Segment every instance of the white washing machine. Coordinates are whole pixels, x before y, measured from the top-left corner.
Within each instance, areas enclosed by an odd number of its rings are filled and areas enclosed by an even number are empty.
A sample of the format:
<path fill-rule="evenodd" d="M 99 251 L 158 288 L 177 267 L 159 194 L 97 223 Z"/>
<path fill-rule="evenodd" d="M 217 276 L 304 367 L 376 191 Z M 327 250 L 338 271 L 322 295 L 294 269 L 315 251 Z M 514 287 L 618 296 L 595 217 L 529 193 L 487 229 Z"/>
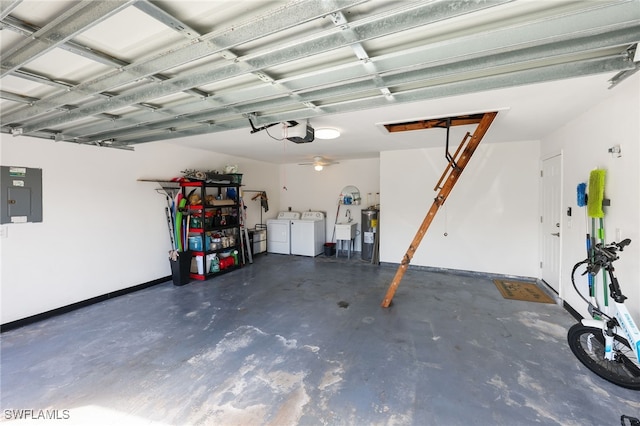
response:
<path fill-rule="evenodd" d="M 300 212 L 295 212 L 286 211 L 284 212 L 279 212 L 276 219 L 271 219 L 267 220 L 267 253 L 286 254 L 291 254 L 291 226 L 292 220 L 300 219 Z"/>
<path fill-rule="evenodd" d="M 301 218 L 296 220 L 291 220 L 291 254 L 297 255 L 310 256 L 314 257 L 324 252 L 325 236 L 325 215 L 321 212 L 303 212 Z"/>

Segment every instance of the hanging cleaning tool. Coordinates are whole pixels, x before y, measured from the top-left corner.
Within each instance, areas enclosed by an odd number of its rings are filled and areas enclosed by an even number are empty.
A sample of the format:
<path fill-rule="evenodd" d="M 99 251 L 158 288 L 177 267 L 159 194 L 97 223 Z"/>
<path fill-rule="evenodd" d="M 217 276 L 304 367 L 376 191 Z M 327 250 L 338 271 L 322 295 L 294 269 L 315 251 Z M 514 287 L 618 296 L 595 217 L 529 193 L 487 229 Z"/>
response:
<path fill-rule="evenodd" d="M 180 232 L 181 220 L 181 216 L 178 222 L 178 205 L 182 197 L 181 191 L 178 191 L 174 198 L 172 205 L 172 215 L 174 226 L 174 237 L 176 244 L 176 250 L 181 252 L 181 242 L 180 244 L 181 238 Z"/>
<path fill-rule="evenodd" d="M 385 308 L 389 307 L 396 290 L 413 256 L 434 218 L 439 208 L 443 205 L 470 159 L 495 118 L 498 112 L 489 112 L 483 114 L 479 120 L 474 122 L 478 124 L 471 138 L 466 137 L 462 140 L 461 145 L 465 145 L 463 150 L 460 145 L 452 158 L 447 150 L 446 157 L 449 162 L 435 190 L 439 189 L 438 194 L 423 221 L 403 258 L 382 302 L 381 306 Z M 451 121 L 447 119 L 447 126 L 451 125 Z M 465 124 L 473 124 L 466 121 Z M 438 188 L 439 184 L 443 185 Z"/>
<path fill-rule="evenodd" d="M 176 246 L 174 236 L 173 221 L 171 212 L 169 207 L 165 207 L 165 213 L 167 217 L 168 229 L 169 229 L 170 239 L 172 251 L 176 251 Z"/>
<path fill-rule="evenodd" d="M 605 203 L 604 193 L 605 185 L 606 170 L 602 169 L 596 169 L 591 171 L 589 180 L 587 200 L 587 215 L 592 218 L 592 246 L 594 246 L 596 239 L 603 243 L 605 242 L 604 227 L 604 213 L 603 206 Z M 596 227 L 596 218 L 599 222 L 599 227 Z"/>
<path fill-rule="evenodd" d="M 605 242 L 604 215 L 603 206 L 605 202 L 604 194 L 605 188 L 606 169 L 593 169 L 590 174 L 587 199 L 587 214 L 592 220 L 591 247 L 595 246 L 597 240 L 604 245 Z M 608 299 L 607 284 L 608 278 L 606 273 L 603 269 L 602 274 L 604 313 L 608 313 Z"/>
<path fill-rule="evenodd" d="M 580 183 L 577 187 L 577 207 L 587 207 L 587 195 L 586 191 L 587 187 L 586 183 Z M 591 236 L 589 232 L 588 226 L 587 215 L 587 209 L 585 209 L 585 220 L 586 236 L 586 240 L 587 256 L 590 257 L 591 255 Z"/>
<path fill-rule="evenodd" d="M 335 239 L 336 229 L 336 227 L 339 215 L 340 207 L 342 203 L 341 199 L 342 195 L 341 195 L 338 201 L 337 209 L 334 224 L 332 237 L 331 242 L 333 243 Z"/>
<path fill-rule="evenodd" d="M 182 240 L 181 245 L 182 251 L 188 251 L 187 226 L 188 215 L 183 214 L 185 210 L 187 203 L 187 198 L 182 198 L 179 205 L 182 222 L 181 232 L 181 236 Z"/>
<path fill-rule="evenodd" d="M 577 187 L 577 205 L 580 207 L 585 207 L 587 204 L 586 187 L 586 183 L 579 183 Z"/>
<path fill-rule="evenodd" d="M 180 252 L 185 251 L 185 247 L 183 243 L 184 239 L 183 230 L 183 215 L 182 211 L 186 205 L 187 199 L 183 197 L 182 193 L 178 193 L 176 197 L 175 218 L 175 237 L 177 244 L 177 250 Z"/>
<path fill-rule="evenodd" d="M 170 237 L 171 246 L 172 252 L 176 250 L 175 238 L 173 218 L 173 211 L 174 191 L 180 190 L 171 185 L 161 185 L 161 188 L 156 189 L 156 192 L 164 196 L 166 200 L 167 204 L 164 209 L 167 221 Z"/>
<path fill-rule="evenodd" d="M 244 198 L 241 196 L 239 196 L 240 210 L 240 238 L 242 258 L 242 264 L 245 264 L 245 251 L 250 264 L 253 264 L 253 259 L 251 243 L 249 237 L 248 231 L 246 226 L 247 218 L 246 207 L 244 203 Z M 236 260 L 236 264 L 238 264 L 237 259 Z M 259 197 L 262 194 L 258 194 Z M 262 210 L 261 213 L 262 216 Z"/>
<path fill-rule="evenodd" d="M 603 207 L 606 170 L 602 169 L 596 169 L 591 171 L 590 176 L 588 189 L 589 191 L 587 201 L 587 212 L 589 217 L 594 218 L 604 218 L 604 212 Z"/>
<path fill-rule="evenodd" d="M 580 183 L 577 187 L 577 207 L 587 207 L 587 183 Z M 592 246 L 591 235 L 589 231 L 587 216 L 587 209 L 585 209 L 585 217 L 586 239 L 586 243 L 587 257 L 592 258 Z M 588 274 L 588 278 L 589 294 L 595 306 L 595 300 L 594 277 L 590 274 Z"/>

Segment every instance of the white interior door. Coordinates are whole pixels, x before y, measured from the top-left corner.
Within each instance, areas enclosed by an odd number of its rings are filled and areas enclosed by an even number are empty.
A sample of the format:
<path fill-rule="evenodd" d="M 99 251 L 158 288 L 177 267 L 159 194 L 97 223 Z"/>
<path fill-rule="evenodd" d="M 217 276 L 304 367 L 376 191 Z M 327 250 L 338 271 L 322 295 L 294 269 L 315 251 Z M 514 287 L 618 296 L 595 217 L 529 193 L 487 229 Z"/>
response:
<path fill-rule="evenodd" d="M 542 279 L 560 295 L 560 277 L 562 224 L 561 217 L 562 213 L 561 202 L 561 192 L 562 158 L 560 154 L 543 161 L 542 172 L 542 201 L 541 224 L 541 259 Z"/>

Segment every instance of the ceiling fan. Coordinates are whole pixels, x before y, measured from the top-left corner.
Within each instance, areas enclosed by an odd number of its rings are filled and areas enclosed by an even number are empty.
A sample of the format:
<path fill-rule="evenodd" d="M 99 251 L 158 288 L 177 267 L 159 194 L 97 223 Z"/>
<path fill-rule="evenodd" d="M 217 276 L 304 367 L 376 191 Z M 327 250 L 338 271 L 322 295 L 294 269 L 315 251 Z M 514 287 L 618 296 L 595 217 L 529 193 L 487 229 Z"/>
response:
<path fill-rule="evenodd" d="M 327 159 L 321 156 L 314 156 L 313 158 L 313 162 L 298 163 L 300 164 L 298 165 L 313 165 L 316 171 L 321 171 L 326 166 L 332 165 L 335 164 L 339 164 L 339 162 Z"/>

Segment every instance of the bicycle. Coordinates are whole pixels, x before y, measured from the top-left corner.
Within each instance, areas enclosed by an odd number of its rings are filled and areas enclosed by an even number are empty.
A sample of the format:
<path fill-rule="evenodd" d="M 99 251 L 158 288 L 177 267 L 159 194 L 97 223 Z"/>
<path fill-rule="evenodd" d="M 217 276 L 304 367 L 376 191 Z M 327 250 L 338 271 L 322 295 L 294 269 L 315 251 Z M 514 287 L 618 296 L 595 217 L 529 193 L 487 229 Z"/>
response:
<path fill-rule="evenodd" d="M 623 303 L 627 297 L 622 294 L 613 264 L 619 257 L 617 253 L 621 251 L 632 242 L 629 238 L 618 243 L 604 244 L 600 243 L 593 246 L 589 257 L 574 266 L 571 275 L 571 280 L 574 288 L 579 295 L 588 305 L 588 311 L 592 318 L 583 319 L 569 329 L 567 337 L 570 348 L 579 361 L 600 377 L 619 386 L 634 390 L 640 390 L 640 331 Z M 586 271 L 581 275 L 590 274 L 595 277 L 603 268 L 609 277 L 609 291 L 616 312 L 610 315 L 599 308 L 597 300 L 591 290 L 592 301 L 588 300 L 578 289 L 575 282 L 576 271 L 583 264 L 587 264 Z"/>

